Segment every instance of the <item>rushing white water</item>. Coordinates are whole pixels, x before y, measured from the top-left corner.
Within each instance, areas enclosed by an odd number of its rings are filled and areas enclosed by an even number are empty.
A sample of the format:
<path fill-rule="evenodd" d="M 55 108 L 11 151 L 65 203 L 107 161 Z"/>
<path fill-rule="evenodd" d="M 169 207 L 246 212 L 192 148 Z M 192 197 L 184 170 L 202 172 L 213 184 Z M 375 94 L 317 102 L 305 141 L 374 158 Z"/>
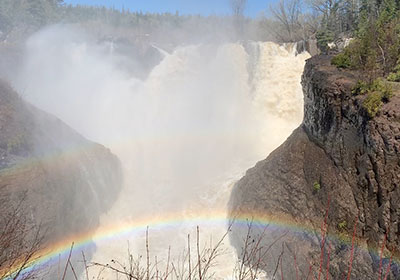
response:
<path fill-rule="evenodd" d="M 125 59 L 69 29 L 56 27 L 41 32 L 30 39 L 27 46 L 26 64 L 16 84 L 26 99 L 43 109 L 56 115 L 88 138 L 106 145 L 119 156 L 123 164 L 125 183 L 118 200 L 110 211 L 101 217 L 101 224 L 98 233 L 121 222 L 134 222 L 147 217 L 162 222 L 168 215 L 181 222 L 169 227 L 149 228 L 151 256 L 159 255 L 159 259 L 165 258 L 170 245 L 172 257 L 178 256 L 186 248 L 188 232 L 194 239 L 196 222 L 191 222 L 200 214 L 205 221 L 214 219 L 215 213 L 224 214 L 232 185 L 247 169 L 266 156 L 283 141 L 302 120 L 302 96 L 300 79 L 307 53 L 296 55 L 293 49 L 270 43 L 248 43 L 245 48 L 242 44 L 204 45 L 179 47 L 170 54 L 163 53 L 164 58 L 151 71 L 145 80 L 138 79 L 121 69 L 118 62 Z M 125 260 L 128 239 L 131 252 L 144 254 L 143 232 L 133 232 L 127 236 L 117 236 L 106 241 L 96 240 L 97 250 L 93 259 L 106 264 L 112 259 Z M 215 223 L 210 226 L 205 223 L 200 226 L 202 240 L 217 239 L 226 231 L 226 223 Z M 219 278 L 228 278 L 232 273 L 235 256 L 226 244 L 227 253 L 223 257 L 223 265 L 215 269 Z"/>

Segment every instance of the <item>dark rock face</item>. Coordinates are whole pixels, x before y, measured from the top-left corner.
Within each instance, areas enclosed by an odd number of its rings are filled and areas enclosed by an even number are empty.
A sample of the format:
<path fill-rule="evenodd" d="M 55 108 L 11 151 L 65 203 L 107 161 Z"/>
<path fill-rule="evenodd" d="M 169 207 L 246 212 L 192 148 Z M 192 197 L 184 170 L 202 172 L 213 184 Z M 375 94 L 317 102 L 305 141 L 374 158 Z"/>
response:
<path fill-rule="evenodd" d="M 378 115 L 370 120 L 361 105 L 365 96 L 353 96 L 351 90 L 357 80 L 357 73 L 353 73 L 341 71 L 330 65 L 330 57 L 318 56 L 310 59 L 306 64 L 302 79 L 304 95 L 304 123 L 277 149 L 248 172 L 235 186 L 230 203 L 231 213 L 236 214 L 256 209 L 270 215 L 285 217 L 295 224 L 320 231 L 329 198 L 330 202 L 328 222 L 328 234 L 351 238 L 355 220 L 357 221 L 356 234 L 358 248 L 368 248 L 355 250 L 351 279 L 377 279 L 379 274 L 379 254 L 372 252 L 381 247 L 386 234 L 385 257 L 383 263 L 387 265 L 391 249 L 398 252 L 400 248 L 400 187 L 400 96 L 396 95 L 387 103 L 383 105 Z M 312 271 L 317 275 L 319 268 L 320 248 L 321 236 L 309 233 L 300 238 L 284 237 L 276 245 L 275 254 L 271 254 L 272 262 L 276 261 L 284 243 L 287 248 L 282 260 L 289 259 L 284 276 L 290 279 L 296 279 L 293 268 L 293 251 L 304 258 L 299 266 L 305 274 L 310 263 L 314 264 Z M 328 241 L 332 246 L 330 261 L 330 275 L 335 279 L 348 271 L 351 248 L 329 236 Z M 397 264 L 391 265 L 391 279 L 400 279 Z M 274 265 L 265 265 L 267 272 L 275 269 Z M 238 244 L 238 238 L 234 236 L 230 238 L 234 244 Z M 269 240 L 280 235 L 270 234 Z M 314 187 L 315 182 L 319 184 L 319 190 Z M 327 260 L 325 248 L 324 268 Z"/>
<path fill-rule="evenodd" d="M 46 231 L 45 240 L 46 244 L 65 238 L 70 235 L 95 229 L 99 222 L 99 215 L 109 209 L 117 197 L 122 183 L 122 174 L 119 160 L 107 149 L 99 144 L 93 143 L 85 139 L 58 119 L 26 103 L 7 85 L 1 82 L 0 87 L 0 198 L 2 205 L 12 205 L 20 202 L 23 197 L 24 213 L 33 223 L 41 223 L 42 229 Z"/>

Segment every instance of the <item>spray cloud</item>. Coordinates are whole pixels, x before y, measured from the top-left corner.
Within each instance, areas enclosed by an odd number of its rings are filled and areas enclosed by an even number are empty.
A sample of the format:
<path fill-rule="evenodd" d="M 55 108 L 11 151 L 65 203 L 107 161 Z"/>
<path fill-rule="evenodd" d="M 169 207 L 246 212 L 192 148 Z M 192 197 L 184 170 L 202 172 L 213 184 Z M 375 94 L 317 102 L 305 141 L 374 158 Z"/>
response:
<path fill-rule="evenodd" d="M 54 114 L 89 139 L 105 145 L 118 155 L 123 164 L 125 181 L 123 190 L 113 209 L 102 217 L 102 226 L 125 220 L 133 220 L 138 217 L 162 215 L 167 212 L 178 213 L 183 219 L 195 215 L 198 209 L 225 209 L 232 184 L 251 166 L 280 144 L 301 121 L 302 113 L 302 96 L 300 84 L 300 77 L 307 54 L 295 55 L 293 50 L 271 43 L 248 43 L 200 44 L 177 47 L 170 53 L 158 50 L 159 61 L 146 73 L 138 67 L 133 55 L 116 51 L 114 42 L 100 42 L 78 30 L 67 26 L 57 25 L 43 30 L 31 37 L 27 43 L 25 62 L 14 83 L 25 98 L 38 107 Z M 187 233 L 194 229 L 181 224 L 178 231 L 153 233 L 154 253 L 166 251 L 166 244 L 179 249 Z M 96 260 L 107 262 L 112 258 L 126 255 L 126 240 L 119 240 L 112 244 L 97 244 Z M 206 235 L 221 235 L 225 229 L 225 224 L 219 228 L 203 229 Z M 143 244 L 139 237 L 132 237 L 131 244 L 140 251 Z M 130 67 L 124 67 L 131 60 Z"/>

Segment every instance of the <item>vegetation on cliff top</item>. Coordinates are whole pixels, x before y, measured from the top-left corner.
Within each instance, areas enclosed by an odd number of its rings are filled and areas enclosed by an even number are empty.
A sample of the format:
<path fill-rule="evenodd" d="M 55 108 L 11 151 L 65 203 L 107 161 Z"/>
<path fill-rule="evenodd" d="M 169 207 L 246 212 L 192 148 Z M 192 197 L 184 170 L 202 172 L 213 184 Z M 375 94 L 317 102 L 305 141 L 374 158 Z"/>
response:
<path fill-rule="evenodd" d="M 346 48 L 339 54 L 332 59 L 332 63 L 340 68 L 360 69 L 370 82 L 379 77 L 385 77 L 389 76 L 392 81 L 398 80 L 399 71 L 400 39 L 400 31 L 399 4 L 394 0 L 386 0 L 381 2 L 370 2 L 366 1 L 362 2 L 359 10 L 358 27 L 354 33 L 354 38 Z"/>
<path fill-rule="evenodd" d="M 363 0 L 360 5 L 358 18 L 357 22 L 358 26 L 354 33 L 354 38 L 346 48 L 340 53 L 333 57 L 331 63 L 339 68 L 350 69 L 354 69 L 360 71 L 360 80 L 353 90 L 353 94 L 365 94 L 366 96 L 363 101 L 362 106 L 370 117 L 374 117 L 378 112 L 383 103 L 389 101 L 393 94 L 392 86 L 385 79 L 389 81 L 396 82 L 400 81 L 400 4 L 397 0 L 372 1 Z"/>
<path fill-rule="evenodd" d="M 56 23 L 78 23 L 94 30 L 116 28 L 125 36 L 142 36 L 141 40 L 146 39 L 148 35 L 152 35 L 156 29 L 170 30 L 175 29 L 190 29 L 192 34 L 195 29 L 198 38 L 216 31 L 214 29 L 230 31 L 232 26 L 239 37 L 233 37 L 233 39 L 272 40 L 279 42 L 297 42 L 302 40 L 317 39 L 319 48 L 324 50 L 328 48 L 328 44 L 343 35 L 354 31 L 357 19 L 357 4 L 352 0 L 278 0 L 268 8 L 268 2 L 265 1 L 265 11 L 256 18 L 249 18 L 244 16 L 247 0 L 231 0 L 226 2 L 231 4 L 232 16 L 221 16 L 183 15 L 178 13 L 144 13 L 140 11 L 134 11 L 96 6 L 78 5 L 66 5 L 63 0 L 1 0 L 0 5 L 0 41 L 24 38 L 44 26 Z"/>
<path fill-rule="evenodd" d="M 388 102 L 393 95 L 393 90 L 392 85 L 382 78 L 378 78 L 371 81 L 367 81 L 359 80 L 351 92 L 356 95 L 366 95 L 366 97 L 363 101 L 362 105 L 363 107 L 371 118 L 375 117 L 381 107 L 383 103 Z"/>

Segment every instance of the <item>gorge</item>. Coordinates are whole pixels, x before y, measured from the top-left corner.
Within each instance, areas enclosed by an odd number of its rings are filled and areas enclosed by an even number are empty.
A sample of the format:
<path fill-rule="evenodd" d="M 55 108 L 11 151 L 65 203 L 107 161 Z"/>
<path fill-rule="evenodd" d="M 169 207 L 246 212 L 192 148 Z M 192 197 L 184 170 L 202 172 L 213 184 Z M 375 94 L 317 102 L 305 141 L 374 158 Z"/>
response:
<path fill-rule="evenodd" d="M 399 167 L 400 111 L 398 94 L 383 105 L 379 113 L 371 119 L 363 106 L 365 97 L 351 92 L 359 77 L 359 72 L 339 69 L 330 64 L 331 56 L 315 56 L 305 62 L 310 57 L 307 52 L 297 53 L 295 44 L 280 45 L 269 42 L 206 43 L 179 46 L 166 50 L 154 44 L 141 49 L 132 41 L 112 38 L 100 39 L 68 26 L 57 25 L 43 29 L 28 39 L 19 61 L 9 79 L 14 90 L 2 81 L 0 88 L 0 184 L 3 202 L 13 204 L 26 194 L 27 215 L 49 229 L 46 241 L 54 249 L 52 265 L 66 262 L 71 242 L 75 242 L 73 261 L 79 261 L 83 250 L 90 261 L 106 264 L 118 261 L 125 264 L 128 249 L 143 260 L 146 253 L 161 260 L 178 259 L 185 253 L 188 233 L 195 244 L 197 225 L 201 235 L 200 246 L 206 247 L 226 233 L 230 220 L 238 220 L 232 227 L 222 247 L 221 266 L 213 267 L 213 278 L 231 280 L 251 224 L 250 239 L 254 243 L 265 229 L 262 245 L 268 248 L 262 268 L 266 271 L 266 279 L 317 276 L 321 265 L 327 266 L 329 253 L 329 276 L 335 279 L 347 273 L 353 252 L 352 279 L 378 279 L 380 267 L 390 270 L 390 279 L 398 279 L 397 258 L 389 268 L 391 250 L 397 251 L 399 244 Z M 325 218 L 328 226 L 326 244 L 320 232 Z M 113 280 L 114 271 L 102 271 L 102 277 Z M 354 253 L 351 248 L 353 227 L 357 240 Z M 381 265 L 380 248 L 385 252 Z M 70 270 L 66 279 L 75 279 Z M 244 174 L 245 170 L 267 156 Z M 96 275 L 99 270 L 95 267 L 90 272 Z"/>
<path fill-rule="evenodd" d="M 125 260 L 128 240 L 130 250 L 143 254 L 146 224 L 149 228 L 151 255 L 166 259 L 168 246 L 172 247 L 171 257 L 179 257 L 185 247 L 187 234 L 195 235 L 196 225 L 200 226 L 203 247 L 209 244 L 209 238 L 217 239 L 226 232 L 227 220 L 226 204 L 233 184 L 245 170 L 280 144 L 301 121 L 302 111 L 302 98 L 300 79 L 307 53 L 297 54 L 294 45 L 280 46 L 274 43 L 249 42 L 245 43 L 207 44 L 178 47 L 172 52 L 155 52 L 154 63 L 149 72 L 140 74 L 130 70 L 135 63 L 133 56 L 120 51 L 122 42 L 97 41 L 68 27 L 54 26 L 43 30 L 30 38 L 24 51 L 23 62 L 13 79 L 13 84 L 23 97 L 36 106 L 57 116 L 86 137 L 110 148 L 121 159 L 124 182 L 119 197 L 112 188 L 99 196 L 117 199 L 109 211 L 100 216 L 100 226 L 89 232 L 97 246 L 92 260 L 106 264 L 112 259 Z M 225 268 L 215 268 L 222 279 L 230 276 L 235 265 L 235 254 L 226 243 Z M 88 245 L 78 233 L 75 251 L 77 258 Z M 64 243 L 62 252 L 67 255 L 70 244 Z"/>

